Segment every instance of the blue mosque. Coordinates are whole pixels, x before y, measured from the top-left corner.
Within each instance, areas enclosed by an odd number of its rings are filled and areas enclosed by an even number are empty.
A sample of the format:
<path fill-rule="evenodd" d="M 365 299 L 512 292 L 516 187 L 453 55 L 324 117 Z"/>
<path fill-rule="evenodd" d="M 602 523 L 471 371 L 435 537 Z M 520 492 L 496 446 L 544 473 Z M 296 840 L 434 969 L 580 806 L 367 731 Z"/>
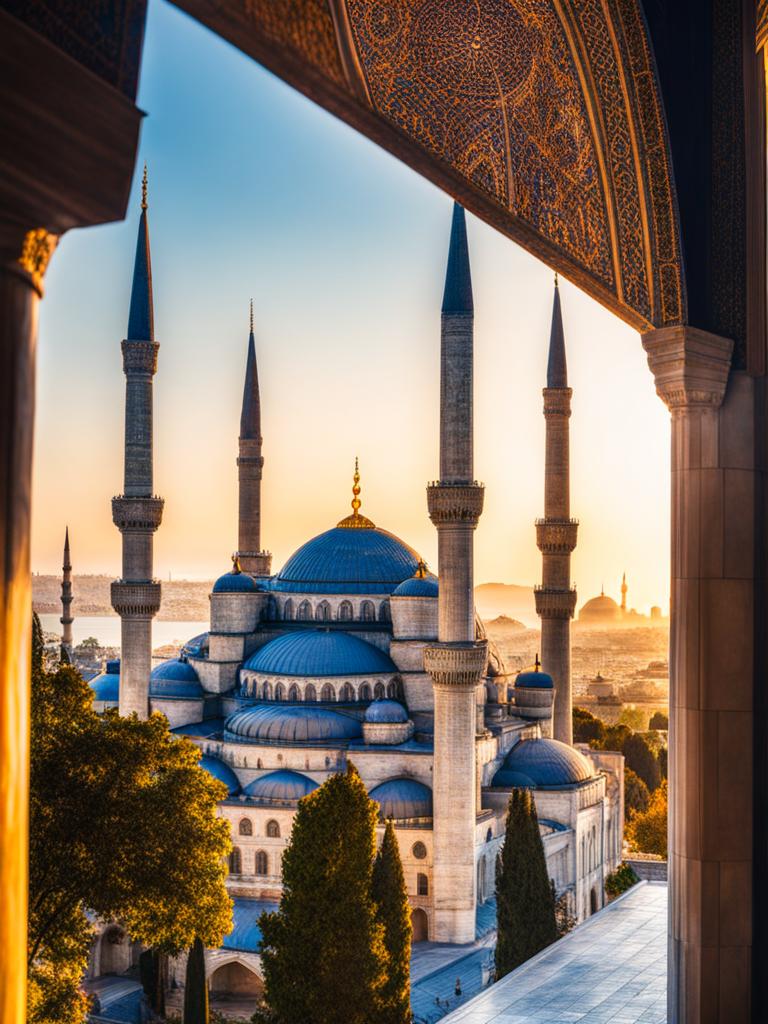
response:
<path fill-rule="evenodd" d="M 152 569 L 152 538 L 162 521 L 163 501 L 154 494 L 152 471 L 152 381 L 159 353 L 153 325 L 153 296 L 146 189 L 142 204 L 128 328 L 122 348 L 126 385 L 125 489 L 112 503 L 113 518 L 123 537 L 123 574 L 112 586 L 112 602 L 122 622 L 121 661 L 110 661 L 91 683 L 96 709 L 118 707 L 121 714 L 163 714 L 173 732 L 199 746 L 202 766 L 228 787 L 219 812 L 230 823 L 232 842 L 227 885 L 235 906 L 233 932 L 205 957 L 212 994 L 256 998 L 261 990 L 258 915 L 281 899 L 281 862 L 298 802 L 352 761 L 380 809 L 380 819 L 394 821 L 411 905 L 414 942 L 470 943 L 475 939 L 479 907 L 494 896 L 494 866 L 503 840 L 507 805 L 513 787 L 529 787 L 535 798 L 550 877 L 578 921 L 604 905 L 604 878 L 621 860 L 623 828 L 623 758 L 617 754 L 576 749 L 571 742 L 569 630 L 576 592 L 549 572 L 536 594 L 543 625 L 555 630 L 543 645 L 544 664 L 512 677 L 473 607 L 472 537 L 482 511 L 483 491 L 472 472 L 472 376 L 473 298 L 464 210 L 454 206 L 440 324 L 441 354 L 440 477 L 427 488 L 427 510 L 438 532 L 438 571 L 433 573 L 417 551 L 364 514 L 360 470 L 355 463 L 349 514 L 340 494 L 339 522 L 322 524 L 276 572 L 262 542 L 261 492 L 264 467 L 259 379 L 251 308 L 237 465 L 239 493 L 238 547 L 230 568 L 211 587 L 209 630 L 185 643 L 177 657 L 152 667 L 151 625 L 161 597 Z M 563 459 L 563 401 L 568 397 L 561 303 L 556 289 L 545 410 L 558 418 L 558 458 Z M 138 955 L 117 921 L 101 927 L 89 966 L 92 977 L 127 970 Z M 560 499 L 554 514 L 536 524 L 539 545 L 558 573 L 570 558 L 576 530 Z M 550 496 L 563 476 L 562 461 L 553 470 Z M 182 984 L 183 960 L 171 967 Z"/>

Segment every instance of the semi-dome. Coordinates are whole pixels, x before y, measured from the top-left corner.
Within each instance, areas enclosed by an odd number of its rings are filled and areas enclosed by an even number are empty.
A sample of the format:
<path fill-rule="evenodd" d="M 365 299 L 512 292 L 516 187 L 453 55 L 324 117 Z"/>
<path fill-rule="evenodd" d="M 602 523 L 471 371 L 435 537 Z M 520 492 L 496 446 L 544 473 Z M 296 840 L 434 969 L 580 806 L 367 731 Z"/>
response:
<path fill-rule="evenodd" d="M 279 770 L 264 775 L 250 783 L 244 790 L 244 794 L 249 797 L 265 800 L 297 801 L 318 788 L 318 784 L 306 775 L 290 770 Z"/>
<path fill-rule="evenodd" d="M 224 762 L 218 758 L 210 755 L 202 755 L 200 762 L 200 766 L 210 773 L 213 777 L 222 782 L 228 787 L 228 794 L 230 797 L 235 796 L 239 793 L 240 788 L 238 780 L 232 769 Z"/>
<path fill-rule="evenodd" d="M 385 819 L 422 818 L 433 817 L 432 789 L 415 779 L 400 777 L 386 781 L 370 791 L 370 797 L 380 804 L 380 818 Z"/>
<path fill-rule="evenodd" d="M 378 699 L 371 703 L 367 709 L 365 715 L 365 722 L 369 723 L 384 724 L 396 724 L 408 722 L 408 713 L 406 709 L 400 702 L 389 699 Z"/>
<path fill-rule="evenodd" d="M 303 705 L 260 704 L 237 712 L 228 718 L 224 727 L 224 739 L 238 741 L 299 743 L 345 741 L 362 736 L 361 723 L 357 718 L 322 707 Z"/>
<path fill-rule="evenodd" d="M 91 679 L 88 684 L 93 692 L 93 699 L 97 701 L 117 704 L 119 700 L 119 685 L 120 659 L 107 661 L 102 672 Z"/>
<path fill-rule="evenodd" d="M 273 589 L 282 592 L 323 593 L 390 594 L 401 583 L 414 575 L 420 560 L 416 552 L 394 535 L 371 525 L 367 527 L 338 526 L 323 533 L 307 542 L 292 555 L 272 583 Z"/>
<path fill-rule="evenodd" d="M 179 698 L 194 699 L 203 698 L 204 692 L 195 669 L 186 661 L 178 658 L 165 661 L 153 669 L 150 675 L 149 697 L 162 698 Z"/>
<path fill-rule="evenodd" d="M 596 773 L 590 761 L 576 749 L 556 740 L 539 738 L 519 741 L 509 752 L 502 766 L 495 774 L 492 785 L 498 787 L 556 788 L 577 785 L 594 777 Z"/>
<path fill-rule="evenodd" d="M 424 576 L 415 576 L 408 579 L 399 585 L 393 592 L 393 596 L 402 597 L 413 597 L 438 598 L 438 578 L 432 574 L 428 574 Z"/>
<path fill-rule="evenodd" d="M 351 634 L 341 631 L 313 629 L 286 633 L 270 641 L 254 653 L 244 664 L 243 669 L 266 674 L 294 677 L 348 676 L 397 673 L 397 669 L 390 657 L 378 648 Z"/>
<path fill-rule="evenodd" d="M 250 575 L 241 571 L 237 566 L 233 570 L 219 577 L 213 585 L 212 592 L 216 594 L 227 593 L 251 593 L 259 591 L 260 587 Z"/>

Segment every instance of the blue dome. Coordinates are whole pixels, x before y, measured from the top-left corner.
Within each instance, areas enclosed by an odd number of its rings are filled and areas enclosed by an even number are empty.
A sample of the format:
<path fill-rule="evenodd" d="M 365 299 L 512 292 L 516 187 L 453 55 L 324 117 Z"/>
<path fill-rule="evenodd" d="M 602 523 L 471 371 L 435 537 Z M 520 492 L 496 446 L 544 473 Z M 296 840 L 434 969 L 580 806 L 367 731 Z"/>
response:
<path fill-rule="evenodd" d="M 381 594 L 390 593 L 402 582 L 413 576 L 419 564 L 418 554 L 392 534 L 377 528 L 355 528 L 335 527 L 307 542 L 292 555 L 272 583 L 272 588 L 279 592 Z"/>
<path fill-rule="evenodd" d="M 203 689 L 195 670 L 188 662 L 178 659 L 170 659 L 155 667 L 150 674 L 150 682 L 149 691 L 150 697 L 162 698 L 166 697 L 177 698 L 197 699 L 203 697 Z"/>
<path fill-rule="evenodd" d="M 521 786 L 532 788 L 555 788 L 577 785 L 595 777 L 595 770 L 586 757 L 574 748 L 553 739 L 531 739 L 519 741 L 509 752 L 502 766 L 494 775 L 492 786 L 507 788 Z"/>
<path fill-rule="evenodd" d="M 401 777 L 389 780 L 377 786 L 369 792 L 370 797 L 380 804 L 380 818 L 385 819 L 391 817 L 395 819 L 433 817 L 432 792 L 430 788 L 414 779 Z"/>
<path fill-rule="evenodd" d="M 431 574 L 424 577 L 415 576 L 408 579 L 399 585 L 393 592 L 393 596 L 418 597 L 437 598 L 438 594 L 438 578 Z"/>
<path fill-rule="evenodd" d="M 228 788 L 228 794 L 230 797 L 235 796 L 239 793 L 240 788 L 238 780 L 235 774 L 227 764 L 218 758 L 208 755 L 203 755 L 200 761 L 200 766 L 210 773 L 213 777 L 226 784 Z"/>
<path fill-rule="evenodd" d="M 235 713 L 226 720 L 224 730 L 224 740 L 295 743 L 341 741 L 358 738 L 362 733 L 360 720 L 350 716 L 319 706 L 260 704 Z"/>
<path fill-rule="evenodd" d="M 255 780 L 244 789 L 245 796 L 267 800 L 297 801 L 318 788 L 318 784 L 307 776 L 300 773 L 288 770 L 279 770 L 267 774 Z"/>
<path fill-rule="evenodd" d="M 397 701 L 389 699 L 379 699 L 370 704 L 365 714 L 365 721 L 369 723 L 382 723 L 386 724 L 401 723 L 406 723 L 408 720 L 408 713 L 401 703 Z"/>
<path fill-rule="evenodd" d="M 515 687 L 521 688 L 542 689 L 554 689 L 554 684 L 553 679 L 549 674 L 539 671 L 526 671 L 518 674 L 515 681 Z"/>
<path fill-rule="evenodd" d="M 89 680 L 88 686 L 93 690 L 93 700 L 117 704 L 119 700 L 119 683 L 120 659 L 106 661 L 105 670 Z"/>
<path fill-rule="evenodd" d="M 198 657 L 202 656 L 205 652 L 209 643 L 209 632 L 204 632 L 190 639 L 183 645 L 181 653 L 187 656 Z"/>
<path fill-rule="evenodd" d="M 327 630 L 303 630 L 283 634 L 270 641 L 252 655 L 244 664 L 244 669 L 272 675 L 295 677 L 349 676 L 396 673 L 398 669 L 386 653 L 363 640 L 346 632 Z"/>
<path fill-rule="evenodd" d="M 253 578 L 248 573 L 231 571 L 218 578 L 214 584 L 212 593 L 247 593 L 258 592 L 260 588 Z"/>

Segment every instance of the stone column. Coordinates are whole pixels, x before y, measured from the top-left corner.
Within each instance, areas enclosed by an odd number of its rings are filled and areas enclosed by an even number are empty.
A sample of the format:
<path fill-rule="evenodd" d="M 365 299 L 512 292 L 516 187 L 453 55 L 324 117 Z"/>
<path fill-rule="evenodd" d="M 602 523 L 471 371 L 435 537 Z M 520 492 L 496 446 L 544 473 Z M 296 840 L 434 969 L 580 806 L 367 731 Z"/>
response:
<path fill-rule="evenodd" d="M 730 369 L 732 341 L 692 328 L 675 327 L 655 331 L 642 337 L 658 392 L 672 415 L 672 588 L 670 658 L 670 762 L 669 873 L 670 895 L 668 1017 L 670 1024 L 708 1021 L 749 1022 L 753 883 L 753 694 L 756 660 L 756 531 L 765 529 L 755 518 L 758 478 L 755 442 L 755 409 L 760 381 Z"/>

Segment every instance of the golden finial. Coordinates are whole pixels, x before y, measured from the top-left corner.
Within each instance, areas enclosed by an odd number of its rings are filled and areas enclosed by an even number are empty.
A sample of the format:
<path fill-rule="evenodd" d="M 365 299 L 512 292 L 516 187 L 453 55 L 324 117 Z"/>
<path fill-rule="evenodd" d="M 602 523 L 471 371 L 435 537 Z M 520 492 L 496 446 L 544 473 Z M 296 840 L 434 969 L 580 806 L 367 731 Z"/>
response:
<path fill-rule="evenodd" d="M 537 651 L 535 658 L 535 672 L 539 672 L 541 668 L 541 663 L 539 658 L 539 654 Z"/>
<path fill-rule="evenodd" d="M 254 329 L 253 308 L 253 298 L 250 301 L 250 332 L 252 335 Z"/>
<path fill-rule="evenodd" d="M 147 165 L 145 161 L 142 180 L 142 192 L 141 209 L 145 211 L 147 208 L 147 184 L 148 182 Z"/>
<path fill-rule="evenodd" d="M 341 520 L 337 525 L 344 528 L 375 528 L 373 522 L 366 517 L 360 514 L 361 501 L 359 497 L 361 492 L 360 483 L 359 462 L 356 456 L 352 490 L 353 498 L 351 502 L 352 514 Z"/>
<path fill-rule="evenodd" d="M 239 559 L 238 553 L 235 553 L 231 556 L 233 565 L 232 574 L 241 574 L 242 571 Z"/>
<path fill-rule="evenodd" d="M 426 562 L 423 560 L 419 560 L 416 572 L 415 573 L 415 578 L 423 579 L 427 577 L 428 573 L 428 568 Z"/>

